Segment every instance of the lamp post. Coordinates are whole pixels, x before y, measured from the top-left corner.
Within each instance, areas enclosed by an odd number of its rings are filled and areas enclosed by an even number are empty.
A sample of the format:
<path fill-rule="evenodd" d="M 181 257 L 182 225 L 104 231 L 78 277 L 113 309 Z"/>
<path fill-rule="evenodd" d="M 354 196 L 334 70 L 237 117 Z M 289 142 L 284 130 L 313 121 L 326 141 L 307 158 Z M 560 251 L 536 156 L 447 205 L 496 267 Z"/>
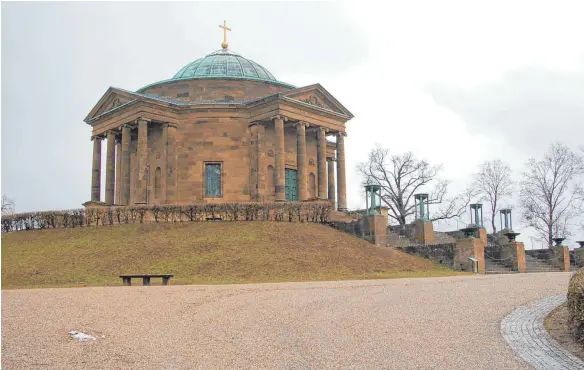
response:
<path fill-rule="evenodd" d="M 562 246 L 562 242 L 567 238 L 561 237 L 556 237 L 551 239 L 555 242 L 555 246 L 557 247 L 558 246 Z"/>

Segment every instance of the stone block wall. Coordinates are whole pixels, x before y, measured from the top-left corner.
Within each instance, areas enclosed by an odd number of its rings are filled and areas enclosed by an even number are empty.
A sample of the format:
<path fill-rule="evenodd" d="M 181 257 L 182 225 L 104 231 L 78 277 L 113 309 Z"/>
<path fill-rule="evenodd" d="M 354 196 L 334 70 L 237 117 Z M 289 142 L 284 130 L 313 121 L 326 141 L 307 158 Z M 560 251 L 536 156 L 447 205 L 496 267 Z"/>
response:
<path fill-rule="evenodd" d="M 206 101 L 217 101 L 226 103 L 245 101 L 273 94 L 290 90 L 290 88 L 283 86 L 267 82 L 248 80 L 238 80 L 192 79 L 167 83 L 146 88 L 142 93 L 155 95 L 185 102 Z"/>

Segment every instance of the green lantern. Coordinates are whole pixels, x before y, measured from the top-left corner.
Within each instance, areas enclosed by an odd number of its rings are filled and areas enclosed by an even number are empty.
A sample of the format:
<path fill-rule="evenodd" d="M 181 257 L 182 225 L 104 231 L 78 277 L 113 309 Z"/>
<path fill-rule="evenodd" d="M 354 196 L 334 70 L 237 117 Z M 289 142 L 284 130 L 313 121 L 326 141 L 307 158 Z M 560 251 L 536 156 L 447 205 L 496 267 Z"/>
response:
<path fill-rule="evenodd" d="M 415 213 L 416 211 L 415 218 L 418 220 L 426 221 L 429 220 L 429 194 L 425 193 L 414 194 L 415 204 Z"/>
<path fill-rule="evenodd" d="M 367 214 L 372 215 L 381 214 L 381 185 L 365 185 L 366 199 L 366 204 Z"/>
<path fill-rule="evenodd" d="M 483 219 L 482 204 L 472 204 L 470 205 L 471 213 L 471 224 L 475 224 L 478 228 L 483 227 Z M 480 217 L 479 219 L 479 215 L 480 213 Z"/>

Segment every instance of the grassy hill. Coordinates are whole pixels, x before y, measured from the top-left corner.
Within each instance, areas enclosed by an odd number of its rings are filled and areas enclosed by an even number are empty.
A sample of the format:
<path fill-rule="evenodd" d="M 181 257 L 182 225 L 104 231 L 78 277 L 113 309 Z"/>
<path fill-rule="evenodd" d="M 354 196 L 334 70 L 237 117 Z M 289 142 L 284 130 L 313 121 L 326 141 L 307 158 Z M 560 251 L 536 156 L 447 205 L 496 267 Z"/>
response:
<path fill-rule="evenodd" d="M 118 275 L 126 273 L 174 273 L 171 284 L 204 284 L 353 279 L 453 275 L 453 271 L 424 259 L 408 255 L 390 248 L 376 247 L 367 242 L 324 225 L 277 222 L 198 222 L 193 223 L 124 225 L 100 227 L 13 232 L 2 236 L 2 288 L 23 288 L 77 286 L 122 285 Z M 158 278 L 152 284 L 159 284 Z"/>

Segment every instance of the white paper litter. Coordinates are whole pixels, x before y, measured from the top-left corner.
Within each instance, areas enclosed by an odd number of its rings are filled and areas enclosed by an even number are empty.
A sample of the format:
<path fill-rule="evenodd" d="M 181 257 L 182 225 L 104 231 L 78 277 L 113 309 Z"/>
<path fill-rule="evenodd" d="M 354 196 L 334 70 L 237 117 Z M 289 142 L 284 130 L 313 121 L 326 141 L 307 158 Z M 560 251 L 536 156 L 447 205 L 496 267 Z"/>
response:
<path fill-rule="evenodd" d="M 96 338 L 95 337 L 88 334 L 83 333 L 78 331 L 70 331 L 69 333 L 72 338 L 73 339 L 79 342 L 89 341 L 96 340 Z"/>

